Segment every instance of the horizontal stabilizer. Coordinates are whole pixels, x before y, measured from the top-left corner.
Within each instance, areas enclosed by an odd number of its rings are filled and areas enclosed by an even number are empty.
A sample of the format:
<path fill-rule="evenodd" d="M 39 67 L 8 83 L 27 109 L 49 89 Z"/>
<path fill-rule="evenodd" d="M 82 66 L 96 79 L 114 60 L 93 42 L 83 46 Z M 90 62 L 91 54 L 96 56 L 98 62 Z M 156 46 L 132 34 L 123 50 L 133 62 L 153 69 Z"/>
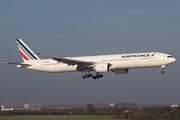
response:
<path fill-rule="evenodd" d="M 3 62 L 6 64 L 18 65 L 31 66 L 31 64 L 21 63 L 15 63 L 7 62 Z"/>

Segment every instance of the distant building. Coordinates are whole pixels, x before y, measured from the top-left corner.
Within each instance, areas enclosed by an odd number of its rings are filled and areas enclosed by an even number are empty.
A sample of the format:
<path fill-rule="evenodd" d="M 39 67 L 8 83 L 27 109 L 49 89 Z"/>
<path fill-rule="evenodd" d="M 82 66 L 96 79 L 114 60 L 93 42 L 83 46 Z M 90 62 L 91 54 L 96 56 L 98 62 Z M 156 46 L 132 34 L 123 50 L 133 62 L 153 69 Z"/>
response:
<path fill-rule="evenodd" d="M 44 106 L 41 104 L 24 104 L 24 108 L 27 109 L 40 109 Z"/>
<path fill-rule="evenodd" d="M 171 106 L 169 107 L 178 107 L 177 103 L 176 105 L 174 104 Z"/>
<path fill-rule="evenodd" d="M 136 103 L 98 103 L 100 104 L 97 103 L 95 104 L 93 104 L 95 108 L 103 108 L 116 107 L 136 107 Z"/>
<path fill-rule="evenodd" d="M 1 107 L 1 111 L 12 111 L 16 109 L 19 109 L 21 107 L 19 105 L 9 104 L 2 104 Z"/>

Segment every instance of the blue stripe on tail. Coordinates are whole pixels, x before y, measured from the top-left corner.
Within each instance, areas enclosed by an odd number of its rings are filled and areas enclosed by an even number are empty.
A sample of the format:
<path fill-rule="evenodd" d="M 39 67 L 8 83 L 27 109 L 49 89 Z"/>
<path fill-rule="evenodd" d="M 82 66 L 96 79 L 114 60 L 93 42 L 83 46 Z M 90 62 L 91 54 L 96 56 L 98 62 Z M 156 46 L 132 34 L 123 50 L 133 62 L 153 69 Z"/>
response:
<path fill-rule="evenodd" d="M 31 55 L 34 59 L 38 59 L 24 46 L 17 38 L 16 40 L 27 52 L 27 54 L 28 52 L 30 56 Z"/>
<path fill-rule="evenodd" d="M 29 55 L 27 51 L 25 50 L 24 49 L 21 45 L 20 46 L 18 42 L 17 44 L 18 46 L 20 51 L 24 53 L 26 56 L 27 57 L 32 60 L 35 59 L 33 57 Z"/>

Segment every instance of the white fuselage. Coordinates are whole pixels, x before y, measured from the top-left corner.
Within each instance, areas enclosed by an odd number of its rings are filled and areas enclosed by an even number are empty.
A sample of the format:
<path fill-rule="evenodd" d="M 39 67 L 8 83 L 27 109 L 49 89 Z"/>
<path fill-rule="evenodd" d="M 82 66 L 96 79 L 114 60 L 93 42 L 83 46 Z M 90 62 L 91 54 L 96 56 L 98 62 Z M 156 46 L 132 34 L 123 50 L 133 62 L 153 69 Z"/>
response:
<path fill-rule="evenodd" d="M 110 70 L 121 69 L 141 68 L 156 67 L 165 66 L 174 62 L 175 62 L 175 58 L 168 54 L 155 52 L 150 52 L 146 53 L 136 53 L 122 54 L 106 55 L 92 56 L 74 57 L 68 57 L 68 59 L 78 60 L 90 62 L 101 63 L 108 63 L 112 66 L 110 66 Z M 77 65 L 70 65 L 51 59 L 43 59 L 39 60 L 36 60 L 24 62 L 32 65 L 30 66 L 17 65 L 17 67 L 39 71 L 46 72 L 58 73 L 65 72 L 76 72 Z"/>

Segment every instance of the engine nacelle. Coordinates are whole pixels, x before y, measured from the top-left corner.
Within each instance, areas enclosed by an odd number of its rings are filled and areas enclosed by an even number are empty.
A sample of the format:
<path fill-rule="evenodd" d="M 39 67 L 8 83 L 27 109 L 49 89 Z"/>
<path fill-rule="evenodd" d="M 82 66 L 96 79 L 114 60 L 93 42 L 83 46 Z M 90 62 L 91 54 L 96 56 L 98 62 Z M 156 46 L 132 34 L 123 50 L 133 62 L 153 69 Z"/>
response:
<path fill-rule="evenodd" d="M 100 64 L 96 64 L 95 67 L 95 71 L 98 73 L 104 73 L 109 72 L 110 64 L 108 63 L 98 63 Z"/>
<path fill-rule="evenodd" d="M 114 72 L 116 74 L 127 74 L 128 73 L 128 69 L 113 69 L 112 72 Z"/>

